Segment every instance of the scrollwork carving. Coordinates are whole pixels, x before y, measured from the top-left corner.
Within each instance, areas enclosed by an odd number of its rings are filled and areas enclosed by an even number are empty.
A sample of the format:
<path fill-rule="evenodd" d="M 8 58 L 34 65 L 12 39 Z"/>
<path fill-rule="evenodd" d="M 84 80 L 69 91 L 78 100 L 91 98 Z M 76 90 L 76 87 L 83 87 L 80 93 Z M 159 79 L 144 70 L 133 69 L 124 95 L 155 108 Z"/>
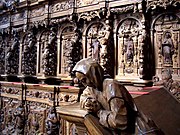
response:
<path fill-rule="evenodd" d="M 179 2 L 175 0 L 154 0 L 152 1 L 148 1 L 146 7 L 147 5 L 147 10 L 145 11 L 147 11 L 151 10 L 149 9 L 154 10 L 158 7 L 163 7 L 165 10 L 168 6 L 172 6 L 176 7 L 177 6 Z"/>

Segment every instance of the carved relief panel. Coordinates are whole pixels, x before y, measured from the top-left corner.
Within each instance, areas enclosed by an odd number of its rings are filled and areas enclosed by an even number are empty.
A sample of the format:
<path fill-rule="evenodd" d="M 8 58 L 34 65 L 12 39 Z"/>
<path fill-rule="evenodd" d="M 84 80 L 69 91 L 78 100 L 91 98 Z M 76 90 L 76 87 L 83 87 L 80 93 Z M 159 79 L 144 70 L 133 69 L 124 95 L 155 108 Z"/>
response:
<path fill-rule="evenodd" d="M 6 44 L 4 40 L 3 41 L 3 37 L 4 36 L 0 35 L 0 74 L 4 74 L 5 72 L 5 45 L 6 47 L 5 43 Z"/>
<path fill-rule="evenodd" d="M 36 70 L 37 56 L 37 51 L 36 42 L 37 44 L 36 38 L 32 32 L 28 32 L 25 36 L 23 41 L 21 51 L 22 49 L 21 55 L 22 59 L 21 68 L 21 73 L 25 75 L 34 75 L 36 74 Z"/>
<path fill-rule="evenodd" d="M 55 28 L 52 28 L 48 31 L 44 31 L 41 36 L 39 41 L 38 52 L 38 70 L 37 72 L 46 76 L 54 76 L 56 75 L 56 71 L 57 65 L 56 66 L 57 56 L 57 36 Z"/>
<path fill-rule="evenodd" d="M 136 77 L 140 74 L 138 70 L 139 68 L 139 62 L 140 56 L 142 52 L 142 41 L 141 36 L 140 36 L 142 31 L 141 24 L 136 19 L 132 18 L 127 18 L 120 22 L 117 31 L 117 35 L 116 37 L 117 43 L 116 43 L 118 47 L 117 51 L 116 55 L 117 53 L 116 61 L 117 59 L 117 75 L 126 77 L 127 76 L 132 76 Z"/>
<path fill-rule="evenodd" d="M 65 26 L 62 30 L 60 34 L 60 51 L 59 64 L 59 68 L 58 73 L 63 76 L 69 76 L 76 62 L 80 60 L 81 55 L 80 51 L 81 49 L 81 45 L 80 41 L 79 32 L 75 31 L 75 26 L 71 25 L 67 26 Z"/>
<path fill-rule="evenodd" d="M 162 69 L 171 68 L 173 73 L 172 74 L 180 75 L 180 49 L 179 45 L 180 39 L 180 32 L 179 30 L 180 24 L 178 24 L 178 22 L 179 18 L 174 14 L 163 14 L 159 16 L 158 16 L 155 21 L 154 26 L 155 33 L 153 33 L 154 39 L 155 57 L 156 74 L 161 74 L 162 70 Z"/>
<path fill-rule="evenodd" d="M 14 75 L 18 74 L 19 64 L 19 51 L 20 41 L 19 43 L 20 38 L 18 33 L 16 32 L 14 32 L 13 35 L 13 37 L 11 41 L 10 41 L 8 46 L 7 47 L 6 52 L 7 50 L 6 55 L 6 74 L 10 74 Z"/>
<path fill-rule="evenodd" d="M 46 108 L 34 108 L 32 106 L 28 116 L 28 120 L 26 121 L 28 121 L 27 126 L 28 135 L 32 135 L 41 134 L 45 133 L 45 126 L 46 112 Z"/>

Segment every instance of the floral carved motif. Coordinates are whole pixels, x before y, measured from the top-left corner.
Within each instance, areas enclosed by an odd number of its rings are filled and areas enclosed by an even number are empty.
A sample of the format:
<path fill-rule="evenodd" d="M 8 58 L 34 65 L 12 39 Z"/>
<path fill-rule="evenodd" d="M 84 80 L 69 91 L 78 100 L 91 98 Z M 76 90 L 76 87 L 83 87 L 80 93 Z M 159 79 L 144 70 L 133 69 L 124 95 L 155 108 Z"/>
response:
<path fill-rule="evenodd" d="M 73 7 L 74 3 L 73 2 L 75 1 L 69 0 L 64 2 L 63 2 L 52 5 L 52 13 L 61 11 L 69 9 Z"/>

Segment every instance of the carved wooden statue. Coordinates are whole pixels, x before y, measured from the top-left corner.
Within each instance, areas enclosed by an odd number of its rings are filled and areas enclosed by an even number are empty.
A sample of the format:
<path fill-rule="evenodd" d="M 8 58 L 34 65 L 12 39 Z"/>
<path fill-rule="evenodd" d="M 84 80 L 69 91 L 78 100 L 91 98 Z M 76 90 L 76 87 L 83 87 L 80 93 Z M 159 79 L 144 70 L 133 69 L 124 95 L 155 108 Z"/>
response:
<path fill-rule="evenodd" d="M 153 132 L 157 130 L 157 129 L 155 125 L 152 126 L 154 127 L 148 125 L 149 120 L 148 118 L 148 123 L 145 119 L 145 117 L 141 117 L 142 113 L 140 113 L 141 115 L 138 115 L 139 112 L 138 112 L 133 100 L 131 96 L 123 85 L 122 85 L 117 81 L 113 79 L 109 79 L 109 78 L 104 79 L 104 72 L 102 68 L 98 63 L 98 62 L 94 60 L 91 58 L 87 58 L 79 61 L 73 69 L 74 73 L 75 71 L 76 76 L 86 88 L 85 89 L 82 94 L 80 98 L 80 106 L 82 109 L 86 109 L 88 112 L 98 116 L 100 124 L 107 128 L 112 129 L 113 134 L 127 134 L 125 135 L 134 134 L 135 132 L 135 124 L 136 118 L 138 118 L 138 122 L 136 129 L 139 134 L 142 130 L 144 133 L 148 131 L 154 134 L 157 134 Z M 140 122 L 144 122 L 143 124 L 139 125 L 138 125 Z M 144 126 L 147 125 L 149 126 Z M 150 130 L 153 129 L 155 130 Z"/>
<path fill-rule="evenodd" d="M 172 74 L 171 76 L 172 71 L 169 69 L 163 69 L 162 72 L 162 77 L 160 78 L 156 76 L 153 77 L 154 85 L 157 86 L 161 86 L 161 85 L 165 87 L 166 89 L 167 87 L 167 90 L 171 92 L 176 98 L 180 100 L 180 83 L 178 81 L 174 81 L 172 78 Z"/>
<path fill-rule="evenodd" d="M 166 32 L 164 36 L 164 40 L 162 42 L 162 54 L 164 58 L 164 63 L 167 64 L 171 64 L 172 62 L 172 56 L 174 52 L 174 48 L 173 41 L 171 38 L 171 33 L 167 32 Z"/>
<path fill-rule="evenodd" d="M 46 121 L 46 126 L 47 134 L 50 135 L 58 135 L 59 133 L 59 120 L 58 120 L 56 112 L 54 107 L 51 107 L 49 110 L 49 111 Z"/>

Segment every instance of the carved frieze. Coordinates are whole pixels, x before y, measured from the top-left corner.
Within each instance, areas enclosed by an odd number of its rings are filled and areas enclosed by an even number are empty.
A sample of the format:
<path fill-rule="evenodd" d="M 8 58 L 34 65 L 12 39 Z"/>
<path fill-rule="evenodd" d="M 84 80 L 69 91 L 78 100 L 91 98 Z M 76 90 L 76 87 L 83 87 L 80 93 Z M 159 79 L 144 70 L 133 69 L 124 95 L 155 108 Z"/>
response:
<path fill-rule="evenodd" d="M 72 8 L 74 5 L 74 1 L 72 0 L 68 0 L 58 3 L 52 5 L 52 10 L 51 8 L 52 13 L 58 12 Z"/>
<path fill-rule="evenodd" d="M 100 1 L 98 0 L 77 0 L 77 7 L 86 6 L 94 4 L 96 4 Z"/>
<path fill-rule="evenodd" d="M 5 15 L 1 17 L 0 18 L 0 25 L 2 25 L 6 24 L 10 22 L 9 20 L 9 16 Z"/>
<path fill-rule="evenodd" d="M 78 20 L 82 19 L 85 20 L 90 21 L 94 18 L 96 17 L 101 18 L 100 16 L 100 12 L 98 11 L 92 11 L 88 12 L 84 12 L 79 14 L 78 19 Z"/>
<path fill-rule="evenodd" d="M 119 8 L 112 8 L 109 10 L 113 13 L 119 13 L 117 14 L 121 13 L 124 13 L 129 11 L 133 11 L 135 9 L 135 5 L 127 5 L 127 6 Z"/>
<path fill-rule="evenodd" d="M 30 11 L 30 17 L 33 17 L 31 18 L 36 17 L 43 16 L 45 12 L 45 8 L 43 7 L 39 7 L 41 8 L 37 8 Z"/>
<path fill-rule="evenodd" d="M 148 0 L 147 3 L 146 7 L 147 5 L 147 10 L 148 12 L 151 8 L 151 10 L 155 10 L 157 7 L 161 7 L 165 9 L 169 6 L 174 6 L 174 7 L 178 6 L 179 1 L 175 0 Z"/>
<path fill-rule="evenodd" d="M 22 13 L 18 13 L 11 16 L 11 20 L 12 22 L 17 21 L 19 21 L 24 19 L 24 13 L 26 12 L 20 12 Z"/>

